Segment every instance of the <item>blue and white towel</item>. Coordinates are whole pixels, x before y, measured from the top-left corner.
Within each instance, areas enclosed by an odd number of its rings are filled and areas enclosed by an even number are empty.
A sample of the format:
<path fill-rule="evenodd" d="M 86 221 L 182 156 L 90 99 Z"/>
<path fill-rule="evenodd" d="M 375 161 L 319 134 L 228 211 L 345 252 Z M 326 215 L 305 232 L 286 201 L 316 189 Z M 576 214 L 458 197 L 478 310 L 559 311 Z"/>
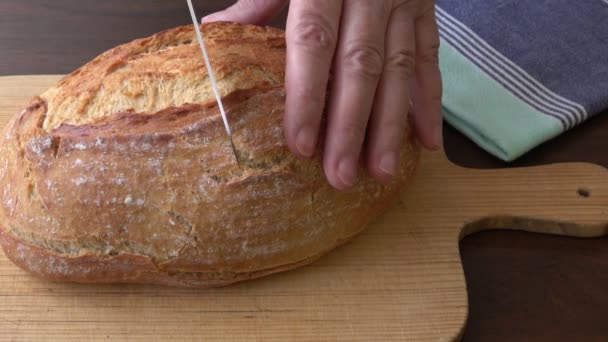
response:
<path fill-rule="evenodd" d="M 444 84 L 443 109 L 446 121 L 466 135 L 487 151 L 506 161 L 512 161 L 538 145 L 578 125 L 593 115 L 608 109 L 608 0 L 540 0 L 436 0 L 436 14 L 441 36 L 440 63 Z"/>

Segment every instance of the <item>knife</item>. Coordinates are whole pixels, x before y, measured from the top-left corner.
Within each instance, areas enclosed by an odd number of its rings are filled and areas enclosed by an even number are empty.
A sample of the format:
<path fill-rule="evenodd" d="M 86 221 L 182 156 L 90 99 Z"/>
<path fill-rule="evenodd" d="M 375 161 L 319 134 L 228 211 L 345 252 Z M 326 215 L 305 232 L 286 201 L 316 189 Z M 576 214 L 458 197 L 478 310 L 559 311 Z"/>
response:
<path fill-rule="evenodd" d="M 208 73 L 213 89 L 215 96 L 224 124 L 228 137 L 229 137 L 233 153 L 237 163 L 240 168 L 240 165 L 233 140 L 232 133 L 228 121 L 226 113 L 224 109 L 222 101 L 217 84 L 209 59 L 200 28 L 198 22 L 192 2 L 192 0 L 187 0 L 188 5 L 198 40 Z"/>

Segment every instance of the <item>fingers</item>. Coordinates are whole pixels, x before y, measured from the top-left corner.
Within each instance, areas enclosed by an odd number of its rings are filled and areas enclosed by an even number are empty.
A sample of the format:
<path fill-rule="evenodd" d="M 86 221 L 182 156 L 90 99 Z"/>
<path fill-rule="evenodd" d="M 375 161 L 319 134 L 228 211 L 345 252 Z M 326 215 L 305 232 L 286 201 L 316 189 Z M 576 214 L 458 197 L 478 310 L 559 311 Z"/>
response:
<path fill-rule="evenodd" d="M 326 102 L 326 93 L 331 68 L 333 69 L 332 92 L 327 111 L 327 132 L 325 138 L 323 161 L 326 176 L 330 184 L 339 190 L 345 190 L 356 184 L 363 145 L 365 141 L 367 168 L 376 179 L 386 183 L 398 173 L 400 151 L 409 109 L 413 117 L 417 137 L 426 148 L 437 149 L 442 146 L 442 122 L 441 107 L 442 87 L 438 59 L 439 36 L 435 18 L 433 1 L 302 0 L 240 0 L 228 9 L 203 18 L 203 22 L 221 20 L 263 25 L 275 15 L 289 2 L 290 6 L 286 32 L 287 43 L 286 74 L 286 103 L 284 119 L 284 132 L 289 149 L 299 157 L 312 157 L 319 142 L 319 130 Z M 410 102 L 415 107 L 410 110 Z"/>
<path fill-rule="evenodd" d="M 442 82 L 438 62 L 439 36 L 435 17 L 434 6 L 429 6 L 417 20 L 415 24 L 416 46 L 416 57 L 415 82 L 412 83 L 412 91 L 414 107 L 413 115 L 418 138 L 425 147 L 431 149 L 437 149 L 442 147 L 442 116 L 441 111 L 442 89 Z"/>
<path fill-rule="evenodd" d="M 284 118 L 284 130 L 288 146 L 295 155 L 302 157 L 309 157 L 313 155 L 318 141 L 319 130 L 325 103 L 326 92 L 329 74 L 338 36 L 339 24 L 343 1 L 312 0 L 292 0 L 286 26 L 287 55 L 286 62 L 286 106 Z"/>
<path fill-rule="evenodd" d="M 335 77 L 331 84 L 332 96 L 330 100 L 328 116 L 328 129 L 324 154 L 324 166 L 326 176 L 331 185 L 340 190 L 347 190 L 356 183 L 361 150 L 366 134 L 367 126 L 379 80 L 383 70 L 385 33 L 390 13 L 387 1 L 345 0 L 344 5 L 342 23 L 334 67 Z"/>
<path fill-rule="evenodd" d="M 405 130 L 410 103 L 410 97 L 408 81 L 413 75 L 415 66 L 415 46 L 414 17 L 409 6 L 404 5 L 395 9 L 392 14 L 387 29 L 384 68 L 380 81 L 370 120 L 367 149 L 367 167 L 371 175 L 378 180 L 385 183 L 399 172 L 400 150 Z"/>
<path fill-rule="evenodd" d="M 287 3 L 287 0 L 239 0 L 233 5 L 225 10 L 208 15 L 202 19 L 202 23 L 216 21 L 226 21 L 237 22 L 247 24 L 252 24 L 261 25 L 266 23 L 271 20 L 274 16 L 278 14 Z"/>

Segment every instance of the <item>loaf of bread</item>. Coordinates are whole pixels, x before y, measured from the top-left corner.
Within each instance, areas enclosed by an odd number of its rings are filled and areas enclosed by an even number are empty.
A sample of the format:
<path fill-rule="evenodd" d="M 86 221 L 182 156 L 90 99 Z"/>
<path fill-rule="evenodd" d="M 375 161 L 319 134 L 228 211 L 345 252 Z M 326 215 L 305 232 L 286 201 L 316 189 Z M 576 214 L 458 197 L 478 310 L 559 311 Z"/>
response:
<path fill-rule="evenodd" d="M 250 279 L 306 265 L 353 237 L 390 206 L 414 174 L 420 152 L 408 129 L 402 150 L 400 174 L 390 185 L 380 185 L 363 171 L 359 184 L 351 191 L 337 192 L 325 181 L 321 161 L 322 148 L 312 160 L 298 160 L 288 150 L 282 130 L 284 107 L 285 38 L 282 30 L 230 23 L 203 24 L 202 28 L 232 129 L 240 164 L 236 162 L 218 110 L 193 27 L 179 27 L 111 49 L 69 75 L 37 97 L 5 127 L 0 138 L 0 242 L 8 258 L 22 269 L 49 280 L 89 283 L 145 283 L 187 287 L 213 287 Z"/>

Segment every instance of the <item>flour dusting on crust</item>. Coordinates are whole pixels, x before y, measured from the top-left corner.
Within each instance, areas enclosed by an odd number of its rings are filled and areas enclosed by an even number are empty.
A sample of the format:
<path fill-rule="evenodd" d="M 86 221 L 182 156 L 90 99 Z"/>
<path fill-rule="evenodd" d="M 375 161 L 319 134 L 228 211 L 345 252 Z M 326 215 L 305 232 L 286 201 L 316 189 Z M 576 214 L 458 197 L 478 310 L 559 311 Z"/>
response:
<path fill-rule="evenodd" d="M 31 272 L 53 280 L 88 282 L 129 282 L 202 287 L 223 285 L 297 267 L 315 259 L 356 235 L 389 206 L 412 177 L 420 154 L 408 128 L 401 152 L 401 173 L 393 183 L 381 186 L 362 170 L 359 184 L 349 192 L 338 192 L 328 185 L 322 168 L 320 148 L 311 160 L 299 160 L 287 149 L 283 133 L 285 38 L 282 31 L 232 23 L 216 23 L 203 26 L 231 125 L 240 165 L 236 162 L 217 107 L 206 81 L 206 73 L 190 27 L 180 27 L 112 49 L 78 70 L 35 99 L 8 124 L 1 136 L 0 159 L 0 243 L 12 261 Z"/>

